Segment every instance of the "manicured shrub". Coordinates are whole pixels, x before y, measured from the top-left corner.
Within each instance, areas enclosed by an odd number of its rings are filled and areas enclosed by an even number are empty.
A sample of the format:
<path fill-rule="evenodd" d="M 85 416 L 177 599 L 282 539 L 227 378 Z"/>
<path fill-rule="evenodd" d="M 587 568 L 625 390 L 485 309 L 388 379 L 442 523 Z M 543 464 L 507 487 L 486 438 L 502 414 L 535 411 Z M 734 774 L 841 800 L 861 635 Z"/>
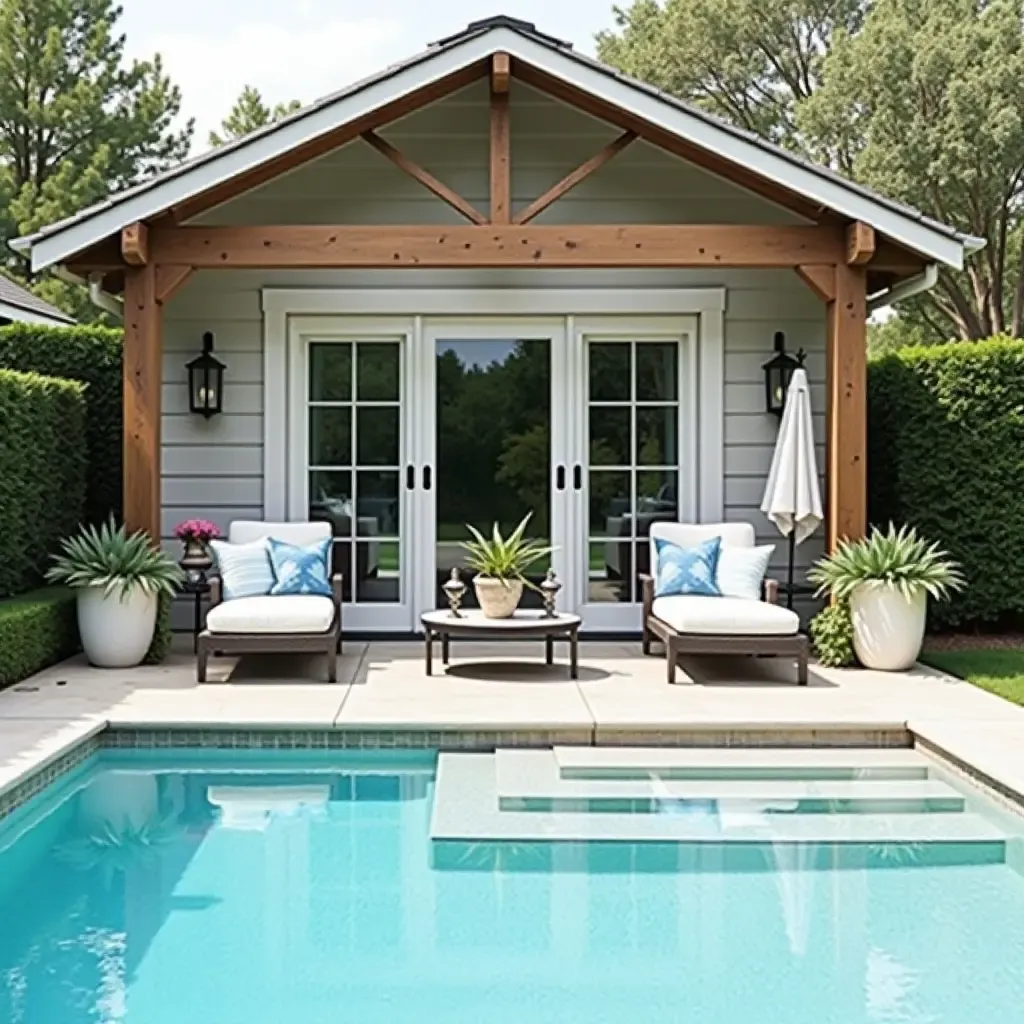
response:
<path fill-rule="evenodd" d="M 829 667 L 848 667 L 854 665 L 856 661 L 853 645 L 853 631 L 849 608 L 845 601 L 826 606 L 810 620 L 809 629 L 816 655 L 822 664 Z"/>
<path fill-rule="evenodd" d="M 85 451 L 75 440 L 81 438 L 85 427 L 84 386 L 78 382 L 0 369 L 0 598 L 20 594 L 40 585 L 48 560 L 60 539 L 74 529 L 83 515 L 86 483 Z"/>
<path fill-rule="evenodd" d="M 85 393 L 87 417 L 84 435 L 88 460 L 88 485 L 85 514 L 89 522 L 102 522 L 111 512 L 118 520 L 121 516 L 122 388 L 121 374 L 122 336 L 120 330 L 88 327 L 58 328 L 27 324 L 13 324 L 0 329 L 0 367 L 79 381 L 87 385 Z M 67 433 L 67 441 L 84 436 Z"/>
<path fill-rule="evenodd" d="M 931 603 L 932 626 L 1019 622 L 1024 614 L 1024 341 L 996 337 L 988 341 L 903 350 L 872 361 L 869 368 L 869 519 L 878 525 L 909 523 L 961 564 L 968 586 L 945 604 Z"/>
<path fill-rule="evenodd" d="M 173 598 L 165 594 L 160 594 L 155 629 L 153 639 L 144 660 L 144 664 L 153 665 L 162 663 L 166 658 L 170 650 L 173 638 L 171 619 L 171 613 Z"/>
<path fill-rule="evenodd" d="M 0 688 L 12 685 L 43 669 L 76 653 L 79 649 L 75 595 L 64 588 L 44 588 L 17 597 L 0 601 Z"/>

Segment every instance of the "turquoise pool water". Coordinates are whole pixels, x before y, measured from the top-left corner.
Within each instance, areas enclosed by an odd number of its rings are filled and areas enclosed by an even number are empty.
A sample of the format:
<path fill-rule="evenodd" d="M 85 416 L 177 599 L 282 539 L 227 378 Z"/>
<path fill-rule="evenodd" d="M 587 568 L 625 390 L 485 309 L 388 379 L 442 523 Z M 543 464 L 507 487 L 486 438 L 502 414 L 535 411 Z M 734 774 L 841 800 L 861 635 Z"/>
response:
<path fill-rule="evenodd" d="M 11 1024 L 472 1024 L 603 1022 L 607 1024 L 991 1024 L 1024 1020 L 1024 879 L 987 845 L 974 858 L 952 848 L 885 848 L 470 844 L 434 850 L 428 836 L 433 787 L 433 758 L 419 755 L 174 754 L 162 760 L 128 752 L 82 768 L 0 826 L 0 1023 Z"/>

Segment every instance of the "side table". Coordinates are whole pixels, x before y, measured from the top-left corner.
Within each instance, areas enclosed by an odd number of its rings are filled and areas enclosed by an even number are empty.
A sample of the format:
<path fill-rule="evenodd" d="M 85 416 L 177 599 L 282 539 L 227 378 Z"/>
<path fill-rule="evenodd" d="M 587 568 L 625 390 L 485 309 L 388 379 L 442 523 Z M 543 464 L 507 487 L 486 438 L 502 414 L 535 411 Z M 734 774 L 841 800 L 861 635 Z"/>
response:
<path fill-rule="evenodd" d="M 204 573 L 193 576 L 190 572 L 188 577 L 179 587 L 179 594 L 193 597 L 193 652 L 197 652 L 197 645 L 198 637 L 203 627 L 202 603 L 204 598 L 210 594 L 210 585 Z"/>

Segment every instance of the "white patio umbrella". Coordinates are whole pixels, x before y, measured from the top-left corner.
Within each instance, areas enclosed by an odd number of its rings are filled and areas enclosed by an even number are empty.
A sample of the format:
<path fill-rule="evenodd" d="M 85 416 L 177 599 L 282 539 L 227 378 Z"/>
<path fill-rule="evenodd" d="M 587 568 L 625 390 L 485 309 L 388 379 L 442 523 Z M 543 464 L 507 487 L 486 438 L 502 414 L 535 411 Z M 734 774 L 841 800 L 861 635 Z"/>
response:
<path fill-rule="evenodd" d="M 783 413 L 761 509 L 784 536 L 789 537 L 788 606 L 793 607 L 793 567 L 795 547 L 814 533 L 823 519 L 809 389 L 806 372 L 801 368 L 794 371 L 789 384 Z"/>

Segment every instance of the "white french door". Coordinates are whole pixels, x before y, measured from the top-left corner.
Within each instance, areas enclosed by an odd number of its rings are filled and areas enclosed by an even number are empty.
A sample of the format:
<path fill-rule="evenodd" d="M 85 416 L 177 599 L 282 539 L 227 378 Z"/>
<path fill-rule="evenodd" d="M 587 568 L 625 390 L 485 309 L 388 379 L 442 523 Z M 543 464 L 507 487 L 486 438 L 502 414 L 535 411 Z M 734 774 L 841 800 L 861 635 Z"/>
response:
<path fill-rule="evenodd" d="M 287 518 L 327 520 L 334 534 L 334 565 L 344 573 L 345 624 L 350 631 L 404 633 L 418 629 L 421 612 L 445 605 L 442 587 L 454 567 L 470 583 L 461 546 L 470 523 L 487 534 L 495 521 L 506 534 L 529 513 L 528 535 L 555 549 L 528 574 L 538 584 L 550 566 L 562 584 L 559 607 L 582 613 L 587 631 L 631 632 L 640 628 L 639 573 L 648 570 L 648 535 L 651 523 L 668 519 L 697 520 L 697 317 L 386 317 L 308 316 L 289 320 Z M 524 605 L 539 605 L 539 595 L 527 590 Z"/>
<path fill-rule="evenodd" d="M 550 566 L 564 585 L 570 573 L 571 547 L 568 536 L 568 413 L 564 389 L 568 376 L 565 318 L 514 318 L 424 319 L 416 369 L 417 441 L 416 491 L 417 605 L 424 609 L 445 606 L 443 585 L 455 568 L 468 587 L 472 573 L 467 569 L 461 542 L 468 538 L 467 523 L 488 535 L 496 522 L 506 535 L 528 514 L 527 536 L 555 548 L 549 558 L 539 561 L 527 574 L 531 582 L 539 584 Z M 540 606 L 540 596 L 529 588 L 524 595 L 523 606 Z M 471 586 L 464 599 L 467 607 L 476 606 Z"/>
<path fill-rule="evenodd" d="M 327 520 L 334 536 L 333 567 L 342 572 L 345 628 L 355 631 L 407 631 L 411 628 L 414 599 L 414 556 L 408 536 L 414 509 L 404 476 L 412 449 L 412 372 L 414 325 L 412 318 L 310 317 L 292 321 L 290 359 L 289 444 L 291 463 L 287 508 L 289 520 Z"/>
<path fill-rule="evenodd" d="M 641 602 L 638 576 L 649 571 L 649 530 L 658 521 L 697 521 L 697 318 L 630 317 L 626 318 L 574 318 L 569 337 L 569 406 L 573 411 L 570 437 L 573 486 L 568 532 L 571 538 L 569 565 L 573 601 L 587 631 L 628 632 L 640 630 Z"/>

